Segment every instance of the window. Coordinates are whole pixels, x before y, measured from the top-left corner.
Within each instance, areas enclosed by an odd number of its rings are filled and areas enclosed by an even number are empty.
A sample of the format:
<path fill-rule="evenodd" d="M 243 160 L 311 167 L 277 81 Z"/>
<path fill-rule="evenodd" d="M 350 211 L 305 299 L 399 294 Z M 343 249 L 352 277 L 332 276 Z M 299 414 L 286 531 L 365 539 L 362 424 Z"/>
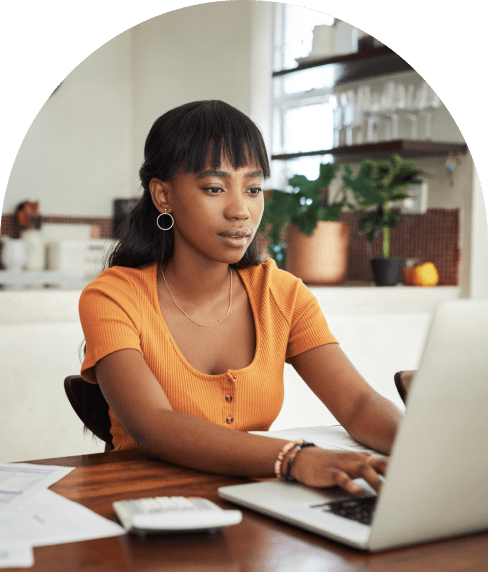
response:
<path fill-rule="evenodd" d="M 299 73 L 280 76 L 273 78 L 272 155 L 302 152 L 332 148 L 333 120 L 332 90 L 320 87 L 331 83 L 324 76 L 329 73 L 327 68 L 316 67 Z M 333 26 L 335 19 L 325 14 L 286 4 L 275 4 L 275 23 L 273 65 L 274 71 L 296 67 L 298 58 L 306 58 L 312 50 L 314 26 L 323 25 Z M 288 179 L 298 173 L 314 180 L 318 175 L 319 164 L 327 159 L 322 156 L 313 156 L 287 160 L 273 160 L 272 170 L 273 174 L 272 183 L 274 187 L 281 188 L 286 187 Z"/>

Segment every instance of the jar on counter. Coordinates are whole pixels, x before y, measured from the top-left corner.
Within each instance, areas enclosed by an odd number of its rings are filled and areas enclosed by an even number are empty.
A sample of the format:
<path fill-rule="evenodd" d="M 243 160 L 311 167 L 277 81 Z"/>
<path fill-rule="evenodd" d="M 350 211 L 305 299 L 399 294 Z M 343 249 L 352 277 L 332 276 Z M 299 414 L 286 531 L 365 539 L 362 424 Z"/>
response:
<path fill-rule="evenodd" d="M 2 245 L 1 258 L 2 256 L 2 263 L 5 269 L 11 271 L 22 271 L 26 260 L 26 248 L 24 242 L 20 239 L 16 239 L 9 237 L 1 237 Z"/>
<path fill-rule="evenodd" d="M 24 269 L 30 271 L 41 271 L 45 269 L 46 261 L 44 242 L 41 235 L 41 231 L 37 229 L 29 229 L 22 232 L 21 239 L 25 246 L 26 260 L 25 258 Z"/>

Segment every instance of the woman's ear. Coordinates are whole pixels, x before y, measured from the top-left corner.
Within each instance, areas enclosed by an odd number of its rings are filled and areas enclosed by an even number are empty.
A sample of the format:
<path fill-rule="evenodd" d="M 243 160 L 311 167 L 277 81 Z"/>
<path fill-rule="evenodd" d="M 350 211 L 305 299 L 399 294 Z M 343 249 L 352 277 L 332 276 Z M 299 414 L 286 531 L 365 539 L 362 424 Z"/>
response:
<path fill-rule="evenodd" d="M 156 178 L 152 178 L 149 183 L 149 190 L 151 194 L 152 200 L 154 204 L 158 211 L 162 213 L 171 211 L 168 199 L 168 189 L 166 184 L 162 181 Z"/>

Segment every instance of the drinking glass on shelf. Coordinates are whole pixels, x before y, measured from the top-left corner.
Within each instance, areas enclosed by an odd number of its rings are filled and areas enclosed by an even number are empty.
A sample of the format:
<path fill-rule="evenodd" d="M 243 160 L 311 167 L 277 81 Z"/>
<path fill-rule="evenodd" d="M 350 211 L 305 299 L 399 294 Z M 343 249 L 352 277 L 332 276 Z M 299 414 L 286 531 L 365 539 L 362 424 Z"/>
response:
<path fill-rule="evenodd" d="M 385 110 L 385 114 L 390 121 L 390 125 L 387 125 L 386 139 L 396 139 L 400 138 L 399 127 L 400 112 L 404 110 L 406 105 L 406 91 L 403 83 L 394 81 L 388 81 L 385 86 L 382 97 L 382 106 Z"/>
<path fill-rule="evenodd" d="M 428 84 L 423 80 L 417 89 L 414 106 L 418 113 L 419 118 L 423 120 L 423 130 L 419 130 L 418 134 L 420 138 L 425 138 L 426 135 L 425 131 L 426 123 L 426 114 L 428 106 L 429 88 Z"/>
<path fill-rule="evenodd" d="M 386 82 L 380 96 L 380 102 L 381 114 L 383 117 L 383 130 L 382 139 L 387 140 L 392 140 L 392 127 L 394 112 L 394 106 L 395 84 L 392 80 Z"/>
<path fill-rule="evenodd" d="M 346 137 L 345 144 L 350 147 L 353 143 L 353 134 L 355 115 L 355 92 L 351 88 L 340 94 L 340 98 L 341 106 L 343 110 L 343 123 L 345 127 L 345 133 Z"/>
<path fill-rule="evenodd" d="M 406 90 L 405 85 L 401 82 L 396 82 L 395 87 L 393 101 L 393 107 L 394 111 L 392 114 L 392 138 L 395 140 L 400 138 L 400 116 L 404 113 L 406 106 Z"/>
<path fill-rule="evenodd" d="M 333 106 L 333 148 L 339 147 L 342 143 L 342 134 L 344 125 L 343 122 L 343 110 L 339 102 L 339 98 L 334 95 L 331 98 L 331 102 Z"/>
<path fill-rule="evenodd" d="M 418 111 L 416 107 L 416 90 L 414 84 L 409 84 L 406 89 L 406 102 L 405 109 L 407 113 L 406 116 L 410 123 L 410 138 L 415 140 L 418 139 Z"/>
<path fill-rule="evenodd" d="M 356 100 L 354 106 L 353 129 L 353 144 L 362 145 L 365 141 L 365 134 L 364 125 L 363 112 L 358 102 L 356 96 Z"/>
<path fill-rule="evenodd" d="M 441 104 L 441 100 L 430 86 L 428 86 L 427 103 L 426 108 L 424 112 L 425 120 L 424 131 L 424 135 L 426 140 L 432 140 L 432 133 L 433 117 L 435 110 L 439 108 Z"/>
<path fill-rule="evenodd" d="M 381 113 L 385 120 L 383 138 L 386 140 L 395 140 L 400 138 L 400 131 L 399 127 L 400 119 L 400 114 L 404 112 L 406 105 L 406 89 L 404 84 L 397 81 L 391 80 L 386 82 L 382 91 L 380 99 Z"/>
<path fill-rule="evenodd" d="M 379 142 L 380 115 L 380 111 L 381 107 L 380 102 L 380 96 L 376 91 L 371 94 L 367 127 L 367 142 Z"/>
<path fill-rule="evenodd" d="M 371 91 L 371 88 L 369 84 L 365 84 L 358 88 L 357 97 L 357 103 L 358 107 L 361 111 L 361 118 L 362 124 L 361 128 L 362 132 L 362 140 L 369 142 L 377 142 L 379 139 L 379 129 L 380 119 L 379 115 L 380 107 L 379 94 Z"/>
<path fill-rule="evenodd" d="M 358 88 L 356 96 L 356 105 L 357 113 L 356 117 L 357 129 L 356 142 L 359 144 L 364 143 L 368 138 L 368 125 L 371 103 L 371 89 L 369 84 L 363 84 Z"/>

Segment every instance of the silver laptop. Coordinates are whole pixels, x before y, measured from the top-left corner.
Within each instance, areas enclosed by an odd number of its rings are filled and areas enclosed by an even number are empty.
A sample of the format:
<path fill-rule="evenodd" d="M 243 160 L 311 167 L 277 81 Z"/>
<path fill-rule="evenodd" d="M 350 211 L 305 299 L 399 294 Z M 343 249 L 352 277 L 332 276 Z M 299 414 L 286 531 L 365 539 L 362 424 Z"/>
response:
<path fill-rule="evenodd" d="M 392 453 L 387 474 L 380 495 L 376 497 L 371 488 L 367 488 L 359 503 L 351 496 L 336 489 L 314 489 L 295 483 L 271 481 L 224 487 L 219 489 L 219 497 L 356 548 L 375 551 L 488 529 L 488 301 L 459 300 L 440 304 L 434 313 L 421 362 L 409 391 L 406 413 L 402 421 Z M 368 517 L 368 507 L 375 503 L 373 515 Z"/>

